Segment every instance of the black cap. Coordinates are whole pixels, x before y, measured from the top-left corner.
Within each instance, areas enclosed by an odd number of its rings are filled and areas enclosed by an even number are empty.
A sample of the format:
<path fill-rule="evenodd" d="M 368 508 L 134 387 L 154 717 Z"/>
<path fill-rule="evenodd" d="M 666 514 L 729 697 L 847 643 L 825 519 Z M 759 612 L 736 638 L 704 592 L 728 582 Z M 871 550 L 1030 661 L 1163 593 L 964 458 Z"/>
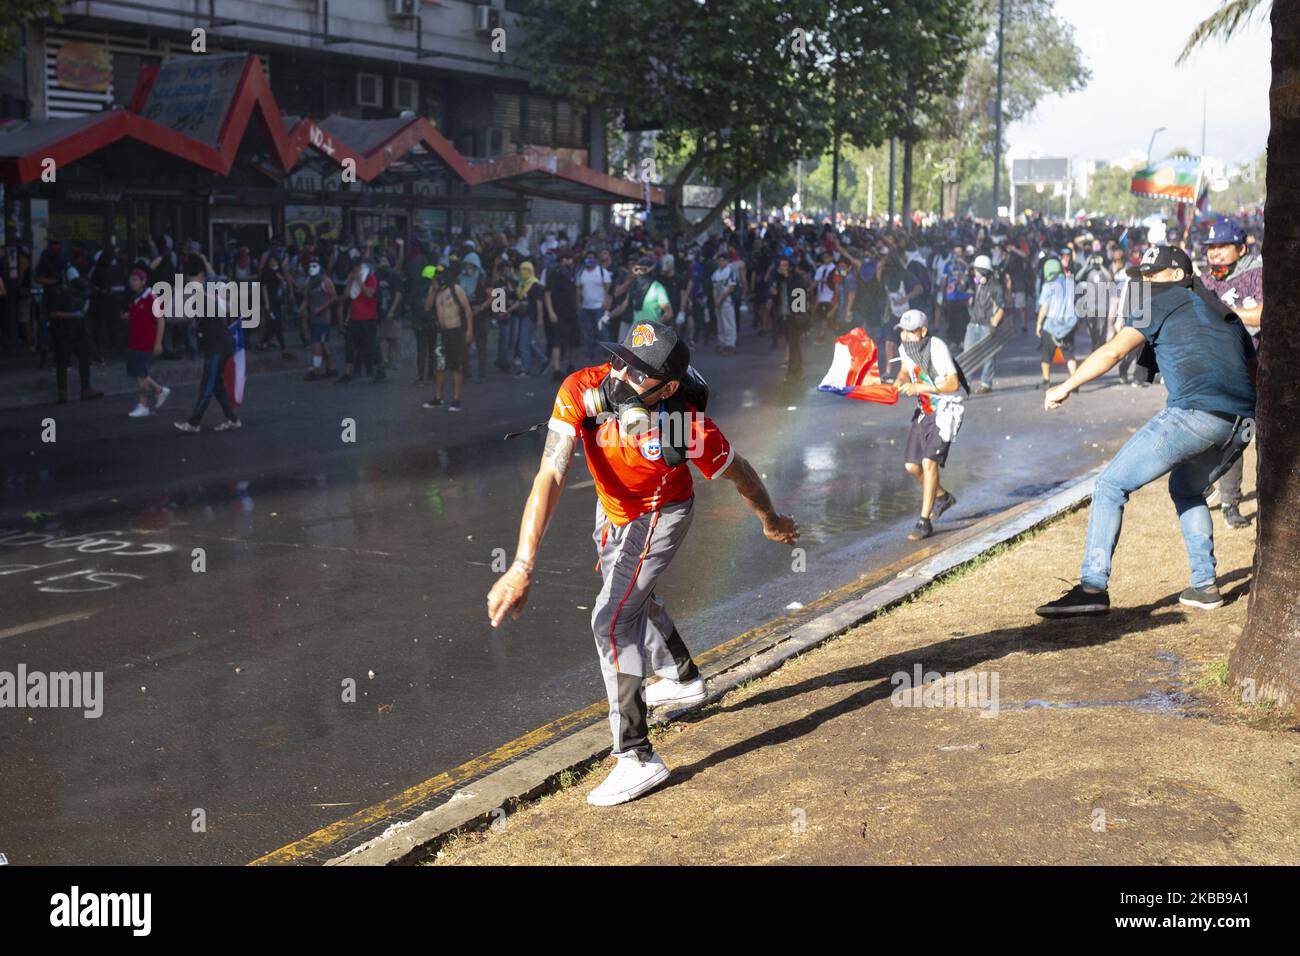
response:
<path fill-rule="evenodd" d="M 655 259 L 651 256 L 646 255 L 640 257 L 637 261 L 636 266 L 647 269 L 653 269 L 655 266 Z"/>
<path fill-rule="evenodd" d="M 1148 247 L 1143 255 L 1139 265 L 1127 267 L 1126 273 L 1130 278 L 1135 278 L 1172 268 L 1181 268 L 1186 277 L 1191 277 L 1193 273 L 1192 263 L 1187 253 L 1177 247 L 1166 245 Z"/>
<path fill-rule="evenodd" d="M 680 378 L 689 365 L 689 349 L 672 327 L 659 322 L 647 321 L 634 324 L 622 343 L 602 342 L 601 347 L 621 358 L 629 365 L 653 377 L 670 380 Z"/>

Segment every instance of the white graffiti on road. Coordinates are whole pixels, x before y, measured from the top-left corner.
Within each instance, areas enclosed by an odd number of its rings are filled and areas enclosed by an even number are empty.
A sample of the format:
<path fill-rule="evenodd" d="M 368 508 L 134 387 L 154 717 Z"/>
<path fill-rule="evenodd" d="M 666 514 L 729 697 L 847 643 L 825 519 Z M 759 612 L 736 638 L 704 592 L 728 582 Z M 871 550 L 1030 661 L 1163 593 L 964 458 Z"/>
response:
<path fill-rule="evenodd" d="M 126 539 L 119 531 L 65 536 L 0 527 L 0 546 L 18 548 L 38 546 L 49 549 L 73 549 L 77 554 L 92 555 L 110 554 L 116 557 L 144 557 L 168 553 L 175 550 L 174 546 L 162 543 L 141 543 Z M 77 567 L 77 558 L 70 557 L 48 562 L 0 564 L 0 577 L 56 569 L 60 572 L 31 581 L 40 593 L 67 594 L 109 590 L 128 580 L 143 580 L 142 574 L 105 570 L 94 567 Z"/>
<path fill-rule="evenodd" d="M 114 530 L 95 534 L 84 534 L 62 537 L 55 535 L 0 527 L 0 545 L 12 547 L 24 547 L 40 545 L 47 548 L 75 548 L 79 553 L 90 554 L 111 553 L 124 557 L 150 556 L 174 551 L 174 546 L 162 543 L 137 543 L 107 536 L 120 536 L 120 532 Z"/>

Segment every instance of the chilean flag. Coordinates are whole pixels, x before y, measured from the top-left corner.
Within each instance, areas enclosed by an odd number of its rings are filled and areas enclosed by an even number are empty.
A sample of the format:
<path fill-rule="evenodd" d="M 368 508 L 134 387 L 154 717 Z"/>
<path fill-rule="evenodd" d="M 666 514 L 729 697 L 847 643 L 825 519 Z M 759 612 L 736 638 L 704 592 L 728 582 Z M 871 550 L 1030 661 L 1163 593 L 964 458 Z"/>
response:
<path fill-rule="evenodd" d="M 897 404 L 898 392 L 894 385 L 882 383 L 878 370 L 878 352 L 875 344 L 861 327 L 855 327 L 845 334 L 837 338 L 831 367 L 818 387 L 819 391 L 832 392 L 849 398 L 886 404 Z"/>
<path fill-rule="evenodd" d="M 233 346 L 233 352 L 224 369 L 224 376 L 227 392 L 235 406 L 242 406 L 246 379 L 246 356 L 242 331 L 242 321 L 238 319 L 228 326 Z"/>

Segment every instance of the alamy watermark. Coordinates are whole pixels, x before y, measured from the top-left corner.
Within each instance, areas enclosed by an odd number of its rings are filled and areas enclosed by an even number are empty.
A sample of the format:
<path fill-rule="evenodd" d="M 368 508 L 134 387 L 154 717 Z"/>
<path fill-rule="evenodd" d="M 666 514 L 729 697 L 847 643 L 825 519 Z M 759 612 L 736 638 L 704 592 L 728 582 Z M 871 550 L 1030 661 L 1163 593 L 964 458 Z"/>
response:
<path fill-rule="evenodd" d="M 922 664 L 916 663 L 911 673 L 899 670 L 890 677 L 895 688 L 891 694 L 891 702 L 895 707 L 966 708 L 978 710 L 981 717 L 997 716 L 1000 708 L 999 685 L 1000 677 L 998 672 L 978 671 L 951 672 L 944 674 L 933 671 L 923 672 Z"/>
<path fill-rule="evenodd" d="M 185 282 L 183 275 L 177 273 L 174 282 L 158 281 L 150 288 L 155 296 L 153 311 L 156 318 L 177 319 L 215 316 L 240 318 L 242 327 L 248 329 L 259 327 L 262 302 L 260 281 L 233 281 Z"/>
<path fill-rule="evenodd" d="M 0 708 L 26 709 L 57 708 L 82 709 L 86 718 L 95 719 L 103 714 L 103 672 L 57 672 L 29 671 L 25 664 L 19 663 L 15 671 L 0 670 Z"/>

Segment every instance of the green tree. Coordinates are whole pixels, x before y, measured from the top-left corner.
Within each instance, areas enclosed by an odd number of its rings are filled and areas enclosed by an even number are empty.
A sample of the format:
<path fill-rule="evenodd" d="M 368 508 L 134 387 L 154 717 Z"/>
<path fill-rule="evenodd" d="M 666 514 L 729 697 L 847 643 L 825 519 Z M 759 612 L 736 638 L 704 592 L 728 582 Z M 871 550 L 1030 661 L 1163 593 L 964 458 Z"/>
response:
<path fill-rule="evenodd" d="M 19 36 L 18 27 L 34 20 L 48 18 L 57 23 L 62 22 L 59 0 L 0 0 L 0 64 L 7 64 L 18 51 Z"/>
<path fill-rule="evenodd" d="M 924 131 L 926 138 L 937 145 L 936 155 L 955 162 L 957 180 L 964 185 L 958 207 L 988 208 L 994 143 L 994 109 L 997 91 L 996 75 L 998 0 L 979 0 L 973 5 L 979 42 L 969 55 L 959 90 L 944 101 L 943 107 Z M 1004 40 L 1003 128 L 1030 116 L 1044 98 L 1082 90 L 1091 77 L 1069 25 L 1056 16 L 1051 0 L 1007 0 Z M 1008 178 L 1004 176 L 999 204 L 1009 202 Z"/>
<path fill-rule="evenodd" d="M 740 196 L 749 196 L 757 182 L 783 174 L 796 158 L 821 155 L 837 130 L 850 143 L 866 145 L 883 140 L 888 116 L 882 104 L 897 104 L 896 76 L 904 63 L 928 82 L 919 102 L 944 91 L 965 61 L 934 63 L 934 57 L 961 48 L 960 39 L 935 32 L 946 24 L 961 23 L 961 0 L 859 0 L 853 7 L 814 0 L 667 0 L 651 5 L 628 4 L 622 0 L 534 0 L 525 23 L 524 57 L 541 85 L 582 105 L 601 101 L 622 114 L 626 128 L 657 130 L 656 179 L 667 185 L 677 227 L 693 233 L 703 231 Z M 681 209 L 682 188 L 698 175 L 724 185 L 721 200 L 700 223 L 689 226 Z"/>

